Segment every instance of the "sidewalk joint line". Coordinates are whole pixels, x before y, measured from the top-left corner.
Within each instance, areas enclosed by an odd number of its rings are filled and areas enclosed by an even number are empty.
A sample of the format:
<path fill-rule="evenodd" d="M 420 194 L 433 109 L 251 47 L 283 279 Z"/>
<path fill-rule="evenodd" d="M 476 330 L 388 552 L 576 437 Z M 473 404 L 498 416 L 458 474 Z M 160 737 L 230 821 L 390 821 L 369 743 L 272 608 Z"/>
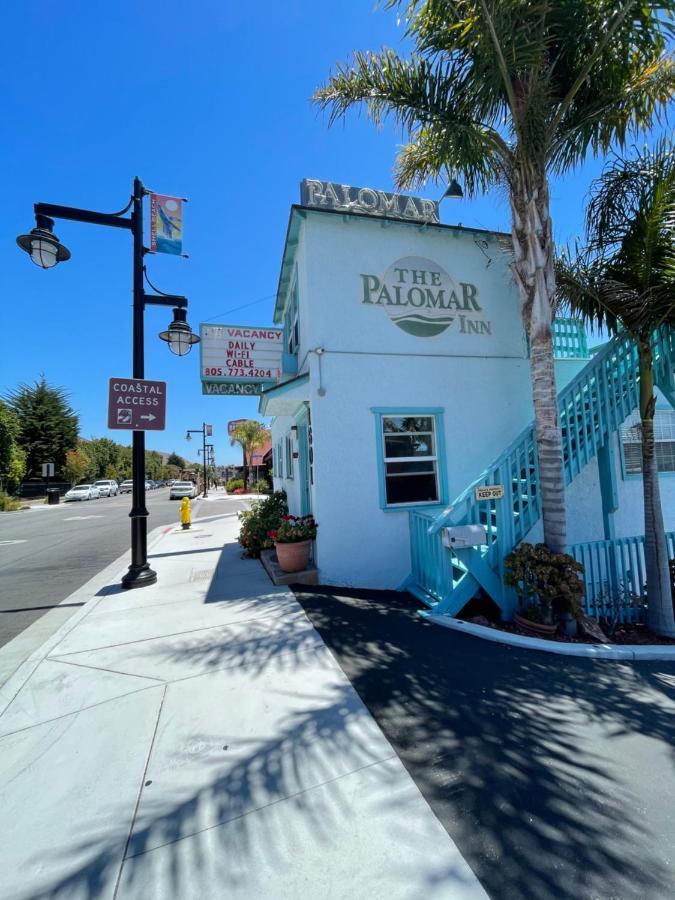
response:
<path fill-rule="evenodd" d="M 56 722 L 69 717 L 78 715 L 82 712 L 87 711 L 117 700 L 123 699 L 136 693 L 147 691 L 165 685 L 162 681 L 158 683 L 137 688 L 126 693 L 105 699 L 79 708 L 52 718 L 46 719 L 0 735 L 0 742 L 7 737 L 25 732 L 31 729 L 44 725 Z M 2 716 L 0 716 L 0 725 L 2 722 Z"/>
<path fill-rule="evenodd" d="M 152 681 L 158 684 L 163 684 L 167 683 L 164 679 L 151 676 L 121 671 L 102 666 L 95 666 L 87 664 L 75 662 L 68 660 L 63 657 L 53 658 L 55 657 L 47 657 L 46 659 L 53 662 L 94 671 L 103 671 L 127 677 L 140 678 Z"/>
<path fill-rule="evenodd" d="M 147 774 L 150 761 L 155 743 L 161 716 L 167 691 L 167 687 L 165 684 L 157 715 L 157 716 L 140 783 L 133 814 L 123 852 L 112 897 L 112 900 L 116 900 L 119 888 L 124 865 L 127 858 L 127 854 L 137 818 L 144 786 L 147 779 Z"/>
<path fill-rule="evenodd" d="M 54 656 L 51 654 L 44 658 L 60 660 L 67 656 L 74 655 L 102 650 L 113 649 L 117 647 L 130 646 L 135 644 L 175 637 L 185 634 L 193 634 L 198 632 L 238 625 L 271 617 L 270 615 L 266 615 L 222 623 L 217 623 L 199 628 L 165 634 L 156 635 L 151 637 L 129 641 L 123 641 L 115 644 L 91 647 Z M 281 613 L 273 618 L 280 618 L 283 613 Z"/>
<path fill-rule="evenodd" d="M 394 759 L 399 759 L 395 752 L 390 755 L 363 765 L 322 782 L 278 798 L 270 802 L 217 822 L 198 830 L 184 834 L 177 838 L 158 845 L 135 855 L 126 857 L 124 859 L 135 859 L 154 852 L 165 847 L 178 843 L 184 840 L 242 819 L 249 815 L 269 808 L 283 802 L 297 798 L 317 789 L 339 781 L 344 778 L 382 764 Z"/>

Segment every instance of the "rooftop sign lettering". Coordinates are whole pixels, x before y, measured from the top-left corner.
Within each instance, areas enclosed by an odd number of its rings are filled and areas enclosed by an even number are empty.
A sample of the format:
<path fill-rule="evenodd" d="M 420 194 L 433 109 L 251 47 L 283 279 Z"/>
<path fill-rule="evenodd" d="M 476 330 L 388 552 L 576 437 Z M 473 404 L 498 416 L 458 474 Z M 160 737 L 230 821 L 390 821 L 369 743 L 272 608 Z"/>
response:
<path fill-rule="evenodd" d="M 435 201 L 368 188 L 362 188 L 320 180 L 304 179 L 301 183 L 301 202 L 303 206 L 384 217 L 428 223 L 439 224 L 439 204 Z"/>

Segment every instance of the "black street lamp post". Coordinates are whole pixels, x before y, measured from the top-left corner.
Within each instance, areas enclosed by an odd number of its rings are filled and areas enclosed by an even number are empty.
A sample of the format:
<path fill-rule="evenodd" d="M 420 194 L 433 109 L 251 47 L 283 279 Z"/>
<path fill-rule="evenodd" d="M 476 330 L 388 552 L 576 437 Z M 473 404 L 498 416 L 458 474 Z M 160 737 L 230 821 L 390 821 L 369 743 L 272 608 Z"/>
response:
<path fill-rule="evenodd" d="M 205 476 L 208 480 L 208 475 L 209 469 L 215 469 L 215 445 L 206 443 L 204 446 L 204 450 L 197 450 L 198 454 L 204 454 L 204 458 L 206 465 L 205 472 Z"/>
<path fill-rule="evenodd" d="M 51 268 L 59 262 L 68 260 L 71 255 L 69 250 L 61 244 L 53 231 L 54 219 L 62 219 L 131 230 L 133 242 L 133 378 L 144 378 L 144 310 L 146 305 L 170 306 L 174 308 L 174 318 L 168 329 L 158 336 L 169 344 L 169 349 L 178 355 L 185 355 L 199 339 L 191 330 L 186 321 L 187 298 L 180 296 L 161 293 L 148 295 L 144 290 L 144 255 L 146 251 L 143 245 L 143 198 L 148 192 L 136 176 L 130 202 L 123 210 L 112 214 L 46 203 L 35 203 L 36 229 L 17 238 L 18 245 L 30 255 L 33 262 L 43 268 Z M 134 430 L 132 440 L 133 487 L 131 517 L 131 563 L 121 582 L 124 588 L 142 587 L 156 582 L 157 576 L 147 562 L 147 523 L 148 513 L 145 500 L 145 432 Z"/>
<path fill-rule="evenodd" d="M 204 487 L 203 496 L 205 499 L 208 495 L 207 482 L 207 465 L 206 438 L 210 433 L 210 427 L 204 422 L 201 429 L 188 429 L 186 433 L 186 440 L 190 442 L 192 434 L 202 434 L 202 440 L 203 444 L 201 454 L 202 452 L 203 466 L 203 475 Z"/>

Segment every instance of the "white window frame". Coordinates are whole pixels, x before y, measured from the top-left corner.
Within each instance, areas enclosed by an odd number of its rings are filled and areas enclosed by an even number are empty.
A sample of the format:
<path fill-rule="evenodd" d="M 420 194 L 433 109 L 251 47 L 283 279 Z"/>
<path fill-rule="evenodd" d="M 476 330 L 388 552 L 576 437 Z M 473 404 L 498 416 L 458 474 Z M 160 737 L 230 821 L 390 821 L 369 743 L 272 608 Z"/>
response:
<path fill-rule="evenodd" d="M 675 410 L 660 408 L 656 408 L 654 418 L 654 436 L 657 467 L 659 475 L 675 475 L 675 447 L 669 448 L 666 455 L 664 444 L 675 445 Z M 642 477 L 642 443 L 639 411 L 635 411 L 627 421 L 621 426 L 620 437 L 622 466 L 624 477 Z"/>

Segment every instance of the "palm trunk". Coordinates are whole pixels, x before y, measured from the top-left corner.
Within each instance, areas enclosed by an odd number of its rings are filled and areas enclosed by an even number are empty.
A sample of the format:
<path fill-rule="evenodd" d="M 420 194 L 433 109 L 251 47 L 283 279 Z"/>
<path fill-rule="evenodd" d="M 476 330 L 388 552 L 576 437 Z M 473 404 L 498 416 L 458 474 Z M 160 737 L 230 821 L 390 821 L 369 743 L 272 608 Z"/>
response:
<path fill-rule="evenodd" d="M 524 325 L 530 344 L 530 361 L 539 473 L 540 500 L 545 544 L 555 553 L 566 553 L 567 547 L 563 456 L 553 358 L 552 325 L 552 300 L 555 290 L 552 227 L 549 211 L 549 196 L 545 173 L 529 170 L 513 172 L 511 185 L 512 237 L 515 256 L 513 271 L 521 296 Z"/>
<path fill-rule="evenodd" d="M 244 488 L 246 492 L 248 489 L 248 475 L 247 452 L 247 448 L 244 446 L 242 446 L 243 454 L 243 476 Z"/>
<path fill-rule="evenodd" d="M 675 621 L 670 582 L 668 552 L 660 496 L 660 489 L 654 442 L 654 412 L 656 401 L 654 394 L 653 361 L 650 341 L 647 337 L 638 341 L 640 380 L 640 407 L 642 442 L 642 471 L 644 506 L 645 560 L 647 596 L 648 602 L 648 625 L 657 633 L 675 637 Z"/>

